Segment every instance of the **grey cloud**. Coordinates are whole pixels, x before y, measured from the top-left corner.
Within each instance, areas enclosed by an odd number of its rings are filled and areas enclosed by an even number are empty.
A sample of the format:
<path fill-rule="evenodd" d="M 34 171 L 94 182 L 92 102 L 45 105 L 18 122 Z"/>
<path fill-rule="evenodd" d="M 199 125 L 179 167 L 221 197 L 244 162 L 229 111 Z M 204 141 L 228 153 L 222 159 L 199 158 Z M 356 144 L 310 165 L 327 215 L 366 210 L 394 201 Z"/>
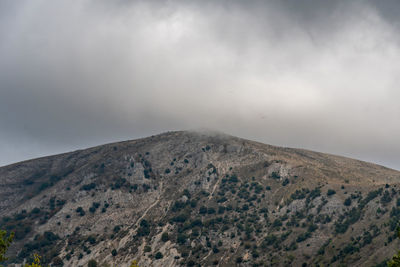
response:
<path fill-rule="evenodd" d="M 345 155 L 376 162 L 399 169 L 397 158 L 400 152 L 400 144 L 398 140 L 400 112 L 398 82 L 400 51 L 398 40 L 397 19 L 391 11 L 398 5 L 395 1 L 384 4 L 365 1 L 288 1 L 203 1 L 122 1 L 2 1 L 0 5 L 0 149 L 0 165 L 27 158 L 51 154 L 108 142 L 141 137 L 169 130 L 211 128 L 267 143 L 305 148 Z"/>

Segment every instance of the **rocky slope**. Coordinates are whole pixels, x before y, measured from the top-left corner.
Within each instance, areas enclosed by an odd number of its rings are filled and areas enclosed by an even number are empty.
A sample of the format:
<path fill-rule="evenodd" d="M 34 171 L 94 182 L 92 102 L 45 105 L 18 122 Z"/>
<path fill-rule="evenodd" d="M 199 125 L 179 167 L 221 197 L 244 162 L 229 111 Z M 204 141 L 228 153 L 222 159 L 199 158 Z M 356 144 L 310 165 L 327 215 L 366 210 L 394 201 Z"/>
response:
<path fill-rule="evenodd" d="M 381 264 L 400 248 L 395 232 L 400 218 L 400 172 L 376 165 L 346 158 L 303 150 L 276 147 L 221 134 L 185 132 L 170 132 L 148 138 L 105 145 L 79 151 L 22 162 L 0 168 L 0 228 L 16 232 L 16 238 L 9 252 L 10 264 L 21 263 L 36 253 L 43 256 L 43 261 L 54 266 L 86 266 L 90 258 L 104 266 L 128 266 L 133 259 L 137 260 L 140 266 L 372 266 Z"/>

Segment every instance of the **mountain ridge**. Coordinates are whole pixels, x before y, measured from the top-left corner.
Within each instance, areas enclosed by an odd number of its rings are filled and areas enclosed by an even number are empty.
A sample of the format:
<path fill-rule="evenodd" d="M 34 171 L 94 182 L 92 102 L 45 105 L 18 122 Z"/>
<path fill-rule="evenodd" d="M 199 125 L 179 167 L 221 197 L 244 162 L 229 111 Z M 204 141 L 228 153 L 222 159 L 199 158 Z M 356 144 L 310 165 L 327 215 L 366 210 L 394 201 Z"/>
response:
<path fill-rule="evenodd" d="M 132 139 L 121 141 L 110 142 L 102 144 L 74 150 L 47 155 L 42 156 L 24 160 L 15 162 L 1 166 L 0 168 L 11 167 L 14 165 L 25 163 L 45 158 L 52 157 L 60 156 L 68 154 L 75 153 L 86 150 L 98 148 L 104 146 L 109 146 L 119 144 L 123 144 L 131 142 L 150 138 L 152 137 L 164 135 L 172 133 L 186 133 L 206 135 L 214 136 L 215 135 L 219 135 L 233 138 L 237 138 L 245 141 L 252 142 L 277 148 L 297 151 L 301 152 L 302 151 L 311 153 L 320 154 L 351 160 L 358 161 L 364 163 L 375 165 L 381 167 L 395 171 L 400 171 L 396 169 L 381 164 L 359 159 L 353 158 L 350 156 L 345 156 L 338 154 L 326 152 L 318 151 L 312 149 L 274 145 L 269 144 L 259 141 L 255 141 L 250 139 L 239 137 L 226 133 L 213 130 L 181 130 L 177 131 L 170 131 L 164 132 L 146 137 L 136 138 L 138 139 Z"/>

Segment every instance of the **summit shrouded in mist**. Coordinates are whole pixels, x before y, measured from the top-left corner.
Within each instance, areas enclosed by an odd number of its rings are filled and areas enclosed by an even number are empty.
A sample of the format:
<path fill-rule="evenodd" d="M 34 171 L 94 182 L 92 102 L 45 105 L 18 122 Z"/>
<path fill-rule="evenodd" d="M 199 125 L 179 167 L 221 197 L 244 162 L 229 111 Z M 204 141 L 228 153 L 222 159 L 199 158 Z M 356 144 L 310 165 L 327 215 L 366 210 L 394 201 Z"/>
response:
<path fill-rule="evenodd" d="M 38 254 L 44 266 L 112 266 L 131 267 L 218 266 L 222 267 L 299 266 L 386 266 L 399 250 L 400 208 L 400 89 L 400 30 L 400 1 L 342 0 L 278 0 L 264 1 L 102 0 L 58 1 L 0 0 L 0 243 L 6 244 L 0 251 L 0 264 L 16 267 L 32 262 Z"/>
<path fill-rule="evenodd" d="M 4 0 L 0 5 L 0 166 L 18 161 L 107 142 L 142 137 L 169 130 L 206 128 L 219 130 L 250 139 L 272 144 L 310 149 L 354 157 L 399 169 L 398 156 L 400 152 L 398 137 L 400 130 L 398 76 L 400 65 L 398 2 L 392 1 L 214 1 L 20 1 Z"/>

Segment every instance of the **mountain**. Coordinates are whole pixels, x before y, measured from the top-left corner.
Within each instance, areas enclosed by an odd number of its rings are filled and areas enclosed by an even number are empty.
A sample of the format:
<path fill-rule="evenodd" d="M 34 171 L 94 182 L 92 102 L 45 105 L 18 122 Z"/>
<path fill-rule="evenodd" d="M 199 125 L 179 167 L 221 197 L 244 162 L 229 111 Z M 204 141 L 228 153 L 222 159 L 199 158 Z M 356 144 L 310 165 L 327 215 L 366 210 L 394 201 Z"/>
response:
<path fill-rule="evenodd" d="M 132 260 L 137 260 L 140 266 L 359 266 L 375 266 L 390 258 L 400 247 L 396 232 L 400 218 L 400 172 L 373 164 L 347 158 L 299 149 L 277 147 L 217 133 L 182 132 L 171 132 L 136 140 L 109 144 L 83 150 L 21 162 L 0 168 L 0 228 L 16 232 L 16 237 L 8 253 L 10 265 L 29 260 L 35 252 L 42 256 L 42 262 L 56 266 L 86 266 L 92 258 L 101 266 L 129 266 Z"/>

